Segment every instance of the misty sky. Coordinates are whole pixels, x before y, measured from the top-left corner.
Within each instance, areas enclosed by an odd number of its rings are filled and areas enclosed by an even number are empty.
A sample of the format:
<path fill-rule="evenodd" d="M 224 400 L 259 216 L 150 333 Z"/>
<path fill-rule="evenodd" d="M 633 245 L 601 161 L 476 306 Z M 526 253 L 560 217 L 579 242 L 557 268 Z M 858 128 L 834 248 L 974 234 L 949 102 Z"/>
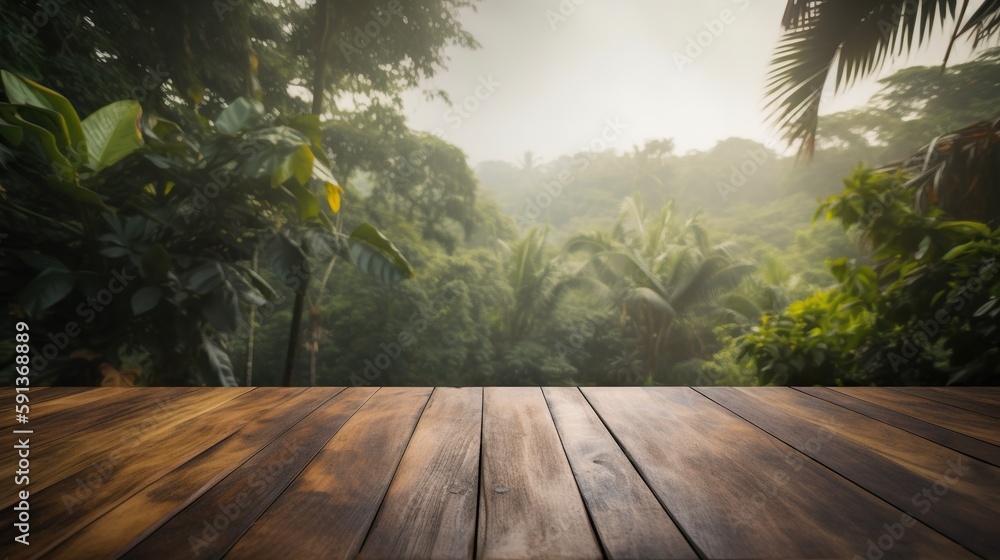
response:
<path fill-rule="evenodd" d="M 473 165 L 493 158 L 514 162 L 528 149 L 544 160 L 586 148 L 596 136 L 615 136 L 606 130 L 609 120 L 621 123 L 624 129 L 610 145 L 621 152 L 652 138 L 674 138 L 678 153 L 711 148 L 718 140 L 733 136 L 748 137 L 778 147 L 764 121 L 762 95 L 768 61 L 779 37 L 785 0 L 483 0 L 477 13 L 466 12 L 462 22 L 482 45 L 479 50 L 450 49 L 450 68 L 425 86 L 446 90 L 454 105 L 428 100 L 417 90 L 405 95 L 406 113 L 413 128 L 436 132 L 464 150 Z M 829 83 L 821 112 L 828 113 L 864 103 L 877 88 L 872 78 L 834 97 Z M 883 76 L 908 65 L 940 65 L 946 41 L 939 32 L 935 42 L 884 69 Z M 722 22 L 719 37 L 702 34 L 702 52 L 681 61 L 674 54 L 688 57 L 689 38 L 696 41 L 706 21 L 719 20 L 724 10 L 730 10 L 729 23 Z M 963 40 L 952 53 L 953 63 L 969 59 L 969 47 Z"/>

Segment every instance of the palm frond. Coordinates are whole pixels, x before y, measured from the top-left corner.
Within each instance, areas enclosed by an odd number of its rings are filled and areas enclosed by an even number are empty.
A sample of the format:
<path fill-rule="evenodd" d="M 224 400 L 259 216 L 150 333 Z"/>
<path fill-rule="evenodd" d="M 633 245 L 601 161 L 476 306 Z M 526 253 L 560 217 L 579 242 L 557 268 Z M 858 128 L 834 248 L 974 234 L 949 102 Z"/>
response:
<path fill-rule="evenodd" d="M 839 1 L 831 0 L 789 0 L 782 22 L 786 30 L 773 55 L 765 89 L 765 107 L 771 111 L 770 119 L 781 135 L 790 145 L 799 142 L 799 156 L 811 157 L 815 147 L 817 123 L 823 88 L 835 62 L 837 66 L 835 83 L 838 90 L 879 70 L 888 58 L 923 44 L 935 28 L 943 25 L 947 17 L 954 17 L 956 0 Z"/>
<path fill-rule="evenodd" d="M 959 33 L 961 35 L 969 33 L 973 33 L 973 44 L 974 48 L 996 36 L 1000 30 L 1000 0 L 986 0 L 969 19 Z"/>
<path fill-rule="evenodd" d="M 655 316 L 669 321 L 677 316 L 677 312 L 670 302 L 660 294 L 653 290 L 645 287 L 637 287 L 630 292 L 626 302 L 630 310 L 634 314 L 640 310 L 652 313 Z"/>
<path fill-rule="evenodd" d="M 603 233 L 597 232 L 592 233 L 575 235 L 564 244 L 564 253 L 575 253 L 580 252 L 592 255 L 611 250 L 613 244 Z"/>
<path fill-rule="evenodd" d="M 735 289 L 748 277 L 753 273 L 755 266 L 748 264 L 741 264 L 731 265 L 726 259 L 719 257 L 713 257 L 706 260 L 698 271 L 678 286 L 677 290 L 670 294 L 670 300 L 673 306 L 681 311 L 695 305 L 709 305 L 718 301 L 728 293 Z"/>

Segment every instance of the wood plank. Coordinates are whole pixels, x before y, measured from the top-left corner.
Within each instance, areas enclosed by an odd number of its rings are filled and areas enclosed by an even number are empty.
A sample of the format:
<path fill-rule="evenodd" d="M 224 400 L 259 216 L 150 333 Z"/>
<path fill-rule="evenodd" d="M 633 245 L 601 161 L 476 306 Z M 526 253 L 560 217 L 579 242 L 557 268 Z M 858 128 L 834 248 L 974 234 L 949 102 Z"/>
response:
<path fill-rule="evenodd" d="M 803 387 L 798 390 L 891 425 L 996 466 L 1000 466 L 1000 447 L 992 445 L 981 440 L 962 434 L 905 414 L 823 387 Z"/>
<path fill-rule="evenodd" d="M 134 392 L 128 390 L 111 394 L 97 405 L 81 407 L 70 414 L 62 414 L 48 415 L 31 422 L 37 436 L 36 442 L 32 448 L 38 450 L 60 447 L 60 440 L 85 431 L 92 431 L 107 422 L 137 414 L 142 414 L 152 409 L 164 398 L 173 399 L 192 393 L 198 389 L 187 387 L 176 387 Z M 0 450 L 0 463 L 12 459 L 15 450 Z M 74 398 L 97 391 L 93 390 L 65 398 Z M 52 403 L 62 403 L 65 399 L 42 403 L 39 407 Z"/>
<path fill-rule="evenodd" d="M 957 392 L 950 388 L 924 387 L 891 387 L 892 390 L 918 396 L 919 397 L 960 408 L 995 418 L 1000 418 L 1000 405 L 996 404 L 993 397 L 985 398 L 972 391 Z"/>
<path fill-rule="evenodd" d="M 544 388 L 543 392 L 573 472 L 605 553 L 610 558 L 697 558 L 696 554 L 614 439 L 578 388 Z"/>
<path fill-rule="evenodd" d="M 16 386 L 11 385 L 9 386 L 0 387 L 0 402 L 5 402 L 4 406 L 9 406 L 15 394 L 17 394 Z M 46 386 L 30 386 L 28 393 L 31 396 L 39 395 L 46 390 L 50 388 Z"/>
<path fill-rule="evenodd" d="M 229 437 L 162 476 L 151 476 L 136 482 L 135 493 L 72 535 L 53 550 L 46 552 L 46 558 L 73 560 L 77 558 L 106 558 L 113 557 L 159 527 L 171 517 L 199 497 L 298 422 L 340 392 L 343 388 L 315 388 L 311 390 L 282 388 L 258 388 L 253 393 L 276 394 L 281 401 L 262 414 L 247 417 L 254 420 Z M 140 490 L 143 482 L 152 482 Z"/>
<path fill-rule="evenodd" d="M 701 555 L 710 558 L 788 557 L 803 558 L 847 558 L 866 555 L 871 542 L 876 544 L 888 527 L 902 522 L 900 512 L 715 403 L 688 388 L 582 388 L 584 394 Z M 905 529 L 905 538 L 891 542 L 891 556 L 911 558 L 972 557 L 962 548 L 918 523 Z M 810 437 L 822 437 L 823 432 L 811 426 L 803 432 Z"/>
<path fill-rule="evenodd" d="M 483 388 L 436 388 L 420 418 L 358 558 L 437 559 L 472 558 L 474 553 L 479 480 L 479 465 L 483 395 Z"/>
<path fill-rule="evenodd" d="M 755 388 L 751 389 L 705 388 L 700 391 L 782 440 L 930 527 L 980 555 L 991 556 L 1000 551 L 1000 533 L 995 530 L 996 520 L 1000 518 L 1000 469 L 871 418 L 789 388 Z M 809 434 L 820 428 L 828 430 L 825 441 L 810 441 Z M 911 540 L 908 530 L 905 541 Z"/>
<path fill-rule="evenodd" d="M 114 457 L 97 465 L 87 466 L 42 490 L 32 493 L 31 507 L 33 523 L 45 528 L 44 539 L 31 547 L 32 558 L 44 556 L 54 547 L 79 530 L 153 481 L 160 479 L 185 463 L 241 429 L 288 399 L 287 391 L 268 389 L 257 389 L 245 393 L 195 418 L 197 429 L 174 429 L 151 444 L 161 451 L 153 455 L 145 447 L 122 450 Z M 0 542 L 11 542 L 16 533 L 13 526 L 0 528 Z"/>
<path fill-rule="evenodd" d="M 33 425 L 35 421 L 55 413 L 59 413 L 81 405 L 107 398 L 117 393 L 134 391 L 138 388 L 94 388 L 59 397 L 54 399 L 43 400 L 36 403 L 33 399 L 29 402 L 30 410 L 30 421 Z M 10 394 L 8 402 L 8 397 L 0 397 L 0 401 L 5 402 L 5 407 L 9 406 L 8 410 L 10 414 L 4 413 L 0 420 L 0 429 L 7 429 L 18 425 L 13 413 L 14 394 Z M 37 388 L 33 388 L 29 394 L 33 396 Z M 26 426 L 33 429 L 38 426 Z"/>
<path fill-rule="evenodd" d="M 422 411 L 430 396 L 430 388 L 382 388 L 351 418 L 227 554 L 225 558 L 352 558 L 357 555 L 376 514 Z"/>
<path fill-rule="evenodd" d="M 109 461 L 119 453 L 127 450 L 141 448 L 199 416 L 247 392 L 246 388 L 221 388 L 199 389 L 187 392 L 176 398 L 169 398 L 179 389 L 171 388 L 162 388 L 151 393 L 158 398 L 157 408 L 136 413 L 117 422 L 101 424 L 92 430 L 87 430 L 61 440 L 57 447 L 64 450 L 72 450 L 72 453 L 45 453 L 37 456 L 38 460 L 31 463 L 31 489 L 33 494 L 61 480 L 83 468 Z M 16 501 L 16 488 L 11 485 L 0 488 L 0 507 L 5 508 L 12 506 Z M 30 437 L 44 439 L 40 433 Z"/>
<path fill-rule="evenodd" d="M 941 403 L 929 402 L 925 399 L 908 393 L 877 387 L 836 388 L 834 390 L 925 421 L 962 434 L 996 445 L 1000 445 L 1000 418 L 995 418 Z"/>
<path fill-rule="evenodd" d="M 304 418 L 147 536 L 122 553 L 121 557 L 140 560 L 181 556 L 220 559 L 287 487 L 324 446 L 375 392 L 373 387 L 352 387 L 341 392 Z"/>
<path fill-rule="evenodd" d="M 591 527 L 585 507 L 540 388 L 533 387 L 501 388 L 487 387 L 484 396 L 483 431 L 477 553 L 478 558 L 602 558 L 600 545 Z"/>
<path fill-rule="evenodd" d="M 93 389 L 86 387 L 71 387 L 59 386 L 57 387 L 32 387 L 27 393 L 30 399 L 30 403 L 36 404 L 65 397 L 87 391 Z M 11 398 L 10 402 L 13 407 L 13 401 Z"/>
<path fill-rule="evenodd" d="M 970 386 L 951 386 L 947 387 L 939 387 L 935 388 L 950 394 L 961 397 L 971 397 L 975 399 L 983 401 L 989 404 L 994 404 L 1000 407 L 1000 387 L 994 386 L 980 386 L 976 387 Z"/>

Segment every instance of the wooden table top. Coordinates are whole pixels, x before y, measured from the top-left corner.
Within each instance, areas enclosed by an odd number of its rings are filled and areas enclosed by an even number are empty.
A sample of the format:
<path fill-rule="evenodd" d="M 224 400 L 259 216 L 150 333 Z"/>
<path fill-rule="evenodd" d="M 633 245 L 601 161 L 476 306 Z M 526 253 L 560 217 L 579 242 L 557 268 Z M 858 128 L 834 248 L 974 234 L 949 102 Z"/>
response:
<path fill-rule="evenodd" d="M 8 411 L 1 420 L 8 442 L 30 438 L 30 484 L 11 484 L 19 453 L 11 442 L 0 448 L 4 471 L 1 556 L 12 558 L 519 558 L 1000 558 L 1000 388 L 279 388 L 32 388 L 28 424 L 15 423 L 13 387 L 0 389 Z M 29 489 L 30 546 L 16 543 L 15 507 L 22 489 Z M 31 429 L 29 437 L 12 431 Z"/>

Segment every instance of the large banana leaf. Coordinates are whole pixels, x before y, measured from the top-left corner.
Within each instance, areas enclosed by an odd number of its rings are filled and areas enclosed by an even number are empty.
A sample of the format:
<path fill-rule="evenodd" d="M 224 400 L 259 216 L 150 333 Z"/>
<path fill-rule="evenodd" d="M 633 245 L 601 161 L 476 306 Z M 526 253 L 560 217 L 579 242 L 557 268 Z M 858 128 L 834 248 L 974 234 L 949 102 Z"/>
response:
<path fill-rule="evenodd" d="M 260 102 L 241 97 L 236 100 L 227 107 L 220 115 L 215 122 L 216 129 L 225 134 L 234 134 L 240 131 L 252 128 L 263 117 L 265 112 L 263 106 Z"/>
<path fill-rule="evenodd" d="M 89 165 L 96 173 L 116 163 L 143 145 L 143 140 L 139 125 L 139 118 L 141 114 L 141 108 L 138 102 L 133 100 L 125 100 L 106 105 L 85 118 L 82 124 L 87 140 L 89 155 Z"/>
<path fill-rule="evenodd" d="M 8 71 L 0 70 L 5 91 L 9 100 L 13 103 L 33 106 L 55 111 L 64 119 L 64 125 L 71 144 L 73 148 L 83 153 L 87 153 L 86 139 L 81 122 L 74 107 L 65 97 L 28 79 Z"/>
<path fill-rule="evenodd" d="M 414 277 L 414 269 L 392 242 L 370 224 L 364 223 L 357 227 L 351 234 L 349 254 L 351 262 L 365 273 L 375 276 L 387 283 L 391 283 Z"/>

